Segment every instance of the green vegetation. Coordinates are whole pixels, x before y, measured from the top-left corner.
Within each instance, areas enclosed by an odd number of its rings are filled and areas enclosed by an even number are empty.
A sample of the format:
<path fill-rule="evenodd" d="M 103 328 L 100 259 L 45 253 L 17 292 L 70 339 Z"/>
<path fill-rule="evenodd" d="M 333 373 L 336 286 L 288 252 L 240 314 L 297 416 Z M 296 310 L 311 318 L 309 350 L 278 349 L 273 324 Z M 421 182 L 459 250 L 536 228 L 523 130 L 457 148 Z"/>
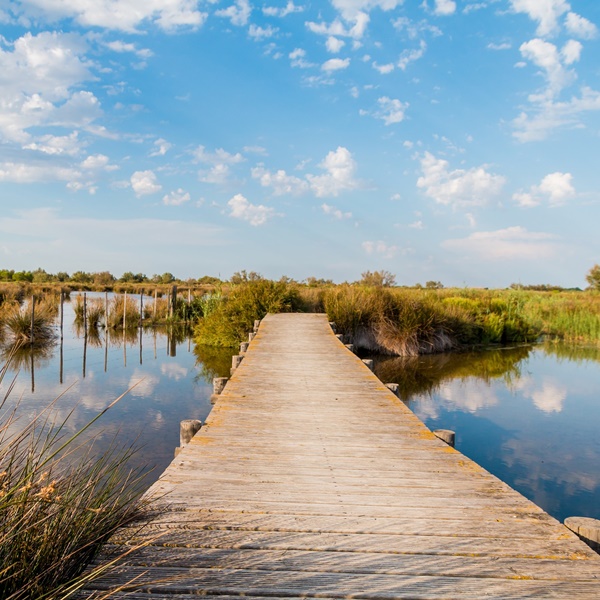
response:
<path fill-rule="evenodd" d="M 52 406 L 22 427 L 16 415 L 18 409 L 8 403 L 12 383 L 8 385 L 8 391 L 0 403 L 0 597 L 7 600 L 60 599 L 70 597 L 87 582 L 109 569 L 114 562 L 85 571 L 87 565 L 95 558 L 101 546 L 117 529 L 147 516 L 148 502 L 141 499 L 141 473 L 128 471 L 127 462 L 134 450 L 130 448 L 120 450 L 114 447 L 99 456 L 81 440 L 81 436 L 108 408 L 74 435 L 67 434 L 67 422 L 53 423 L 51 419 Z M 0 384 L 4 378 L 9 364 L 0 371 Z"/>
<path fill-rule="evenodd" d="M 267 313 L 288 312 L 299 311 L 302 307 L 301 299 L 296 286 L 283 281 L 277 282 L 264 279 L 249 279 L 231 287 L 226 295 L 218 296 L 205 299 L 203 317 L 196 327 L 196 337 L 199 343 L 206 345 L 234 347 L 247 338 L 248 332 L 252 330 L 254 320 L 263 318 Z"/>
<path fill-rule="evenodd" d="M 596 264 L 590 270 L 586 276 L 586 280 L 588 283 L 591 289 L 596 291 L 600 291 L 600 265 Z"/>

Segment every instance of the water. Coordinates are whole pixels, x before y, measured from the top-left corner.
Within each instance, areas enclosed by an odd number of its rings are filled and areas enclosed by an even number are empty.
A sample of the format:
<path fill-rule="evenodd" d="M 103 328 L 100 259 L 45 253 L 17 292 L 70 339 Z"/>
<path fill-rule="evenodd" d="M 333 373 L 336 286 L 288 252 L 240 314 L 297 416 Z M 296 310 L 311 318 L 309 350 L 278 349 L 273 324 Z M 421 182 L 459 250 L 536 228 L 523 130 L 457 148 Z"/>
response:
<path fill-rule="evenodd" d="M 19 358 L 19 370 L 13 369 L 4 380 L 1 391 L 3 396 L 10 380 L 16 374 L 16 384 L 10 396 L 8 406 L 17 404 L 20 421 L 27 421 L 60 396 L 52 411 L 52 418 L 61 423 L 69 415 L 65 431 L 75 432 L 86 424 L 118 397 L 130 389 L 121 400 L 103 415 L 83 438 L 95 438 L 96 449 L 101 452 L 116 436 L 120 446 L 134 445 L 140 449 L 133 458 L 130 466 L 152 469 L 146 479 L 147 485 L 155 480 L 173 459 L 175 447 L 179 445 L 179 421 L 190 418 L 205 420 L 211 408 L 212 377 L 227 376 L 231 362 L 231 350 L 195 348 L 185 328 L 130 330 L 124 338 L 122 330 L 105 333 L 101 328 L 98 335 L 84 338 L 82 330 L 74 326 L 73 306 L 76 294 L 72 294 L 72 302 L 64 305 L 64 338 L 61 346 L 58 325 L 56 344 L 32 358 L 30 352 L 24 352 Z"/>
<path fill-rule="evenodd" d="M 471 353 L 456 353 L 410 359 L 375 357 L 375 372 L 384 382 L 400 382 L 402 398 L 430 429 L 453 429 L 456 433 L 456 448 L 561 521 L 568 516 L 600 517 L 600 350 L 550 345 L 541 345 Z"/>

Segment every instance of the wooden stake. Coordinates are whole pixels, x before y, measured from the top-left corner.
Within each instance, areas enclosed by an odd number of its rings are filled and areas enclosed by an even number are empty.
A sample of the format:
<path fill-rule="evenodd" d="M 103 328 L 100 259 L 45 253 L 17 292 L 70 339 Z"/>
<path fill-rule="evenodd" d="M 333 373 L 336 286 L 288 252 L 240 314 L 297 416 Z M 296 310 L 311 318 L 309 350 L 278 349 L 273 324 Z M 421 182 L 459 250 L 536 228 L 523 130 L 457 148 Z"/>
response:
<path fill-rule="evenodd" d="M 126 318 L 127 298 L 127 292 L 124 293 L 123 312 L 123 329 L 125 332 L 126 326 Z"/>
<path fill-rule="evenodd" d="M 35 314 L 35 297 L 36 296 L 32 295 L 31 300 L 31 313 L 30 334 L 30 342 L 33 346 L 34 340 L 34 336 Z"/>

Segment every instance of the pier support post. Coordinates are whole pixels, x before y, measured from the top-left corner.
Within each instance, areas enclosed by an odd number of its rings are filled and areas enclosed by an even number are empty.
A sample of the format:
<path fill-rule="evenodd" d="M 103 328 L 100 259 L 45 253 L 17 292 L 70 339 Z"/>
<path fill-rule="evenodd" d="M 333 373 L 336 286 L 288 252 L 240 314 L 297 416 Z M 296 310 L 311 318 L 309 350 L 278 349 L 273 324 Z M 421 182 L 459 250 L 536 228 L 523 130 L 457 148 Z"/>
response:
<path fill-rule="evenodd" d="M 240 343 L 240 354 L 242 354 L 246 353 L 247 350 L 249 345 L 249 342 L 244 342 Z"/>
<path fill-rule="evenodd" d="M 600 553 L 600 520 L 586 517 L 568 517 L 564 522 L 565 526 L 576 534 L 577 536 L 594 550 Z"/>
<path fill-rule="evenodd" d="M 252 332 L 250 332 L 248 336 L 248 341 L 251 342 L 252 342 L 256 335 L 256 333 Z"/>
<path fill-rule="evenodd" d="M 335 334 L 335 336 L 339 341 L 343 343 L 344 339 L 342 338 L 344 338 L 343 334 Z"/>
<path fill-rule="evenodd" d="M 374 368 L 374 361 L 371 359 L 363 359 L 362 361 L 372 372 Z"/>
<path fill-rule="evenodd" d="M 446 443 L 450 446 L 454 448 L 455 446 L 455 432 L 451 430 L 443 429 L 438 429 L 433 431 L 434 435 Z"/>
<path fill-rule="evenodd" d="M 345 344 L 345 346 L 350 352 L 354 353 L 354 345 L 352 344 Z"/>
<path fill-rule="evenodd" d="M 254 333 L 258 332 L 258 331 L 260 324 L 261 321 L 259 320 L 255 320 L 254 323 Z"/>
<path fill-rule="evenodd" d="M 329 324 L 334 333 L 336 333 L 336 323 L 334 322 L 329 322 Z"/>
<path fill-rule="evenodd" d="M 212 404 L 214 404 L 224 389 L 229 379 L 226 377 L 218 377 L 213 379 L 213 393 L 210 399 Z"/>
<path fill-rule="evenodd" d="M 388 383 L 384 385 L 392 392 L 398 397 L 400 397 L 399 394 L 399 384 L 397 383 Z"/>
<path fill-rule="evenodd" d="M 187 419 L 180 422 L 180 447 L 175 449 L 175 457 L 179 454 L 182 448 L 189 443 L 196 433 L 200 430 L 202 426 L 202 422 L 200 420 L 192 419 Z"/>
<path fill-rule="evenodd" d="M 239 355 L 236 355 L 232 356 L 232 365 L 230 373 L 233 374 L 237 368 L 241 363 L 243 359 L 243 356 Z"/>

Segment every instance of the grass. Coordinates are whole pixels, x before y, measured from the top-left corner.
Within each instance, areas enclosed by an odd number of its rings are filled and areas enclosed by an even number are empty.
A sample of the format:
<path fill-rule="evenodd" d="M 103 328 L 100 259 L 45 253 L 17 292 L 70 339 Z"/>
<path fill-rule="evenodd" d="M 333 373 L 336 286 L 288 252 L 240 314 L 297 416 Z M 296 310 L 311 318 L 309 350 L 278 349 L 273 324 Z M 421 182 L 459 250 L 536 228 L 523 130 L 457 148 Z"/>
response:
<path fill-rule="evenodd" d="M 117 449 L 115 445 L 98 457 L 93 448 L 80 442 L 80 437 L 110 406 L 74 435 L 66 434 L 66 421 L 54 424 L 50 418 L 52 407 L 22 426 L 16 416 L 17 408 L 10 406 L 9 397 L 15 381 L 11 381 L 0 405 L 0 597 L 6 600 L 44 599 L 55 600 L 67 598 L 111 566 L 103 565 L 86 571 L 86 567 L 97 555 L 103 543 L 120 527 L 131 524 L 147 515 L 149 505 L 141 496 L 141 473 L 128 471 L 127 462 L 134 448 Z M 0 371 L 0 383 L 5 379 L 9 363 Z"/>
<path fill-rule="evenodd" d="M 124 321 L 124 312 L 125 314 L 125 329 L 137 328 L 140 322 L 139 299 L 135 297 L 124 296 L 120 295 L 115 295 L 109 303 L 109 311 L 106 321 L 107 328 L 116 329 L 123 329 Z"/>
<path fill-rule="evenodd" d="M 29 303 L 22 306 L 14 305 L 8 308 L 3 315 L 3 327 L 6 340 L 11 345 L 30 344 L 36 346 L 44 346 L 52 343 L 55 337 L 53 325 L 56 315 L 56 304 L 51 300 L 46 299 L 36 303 L 34 313 L 33 324 L 31 316 L 31 308 Z"/>

